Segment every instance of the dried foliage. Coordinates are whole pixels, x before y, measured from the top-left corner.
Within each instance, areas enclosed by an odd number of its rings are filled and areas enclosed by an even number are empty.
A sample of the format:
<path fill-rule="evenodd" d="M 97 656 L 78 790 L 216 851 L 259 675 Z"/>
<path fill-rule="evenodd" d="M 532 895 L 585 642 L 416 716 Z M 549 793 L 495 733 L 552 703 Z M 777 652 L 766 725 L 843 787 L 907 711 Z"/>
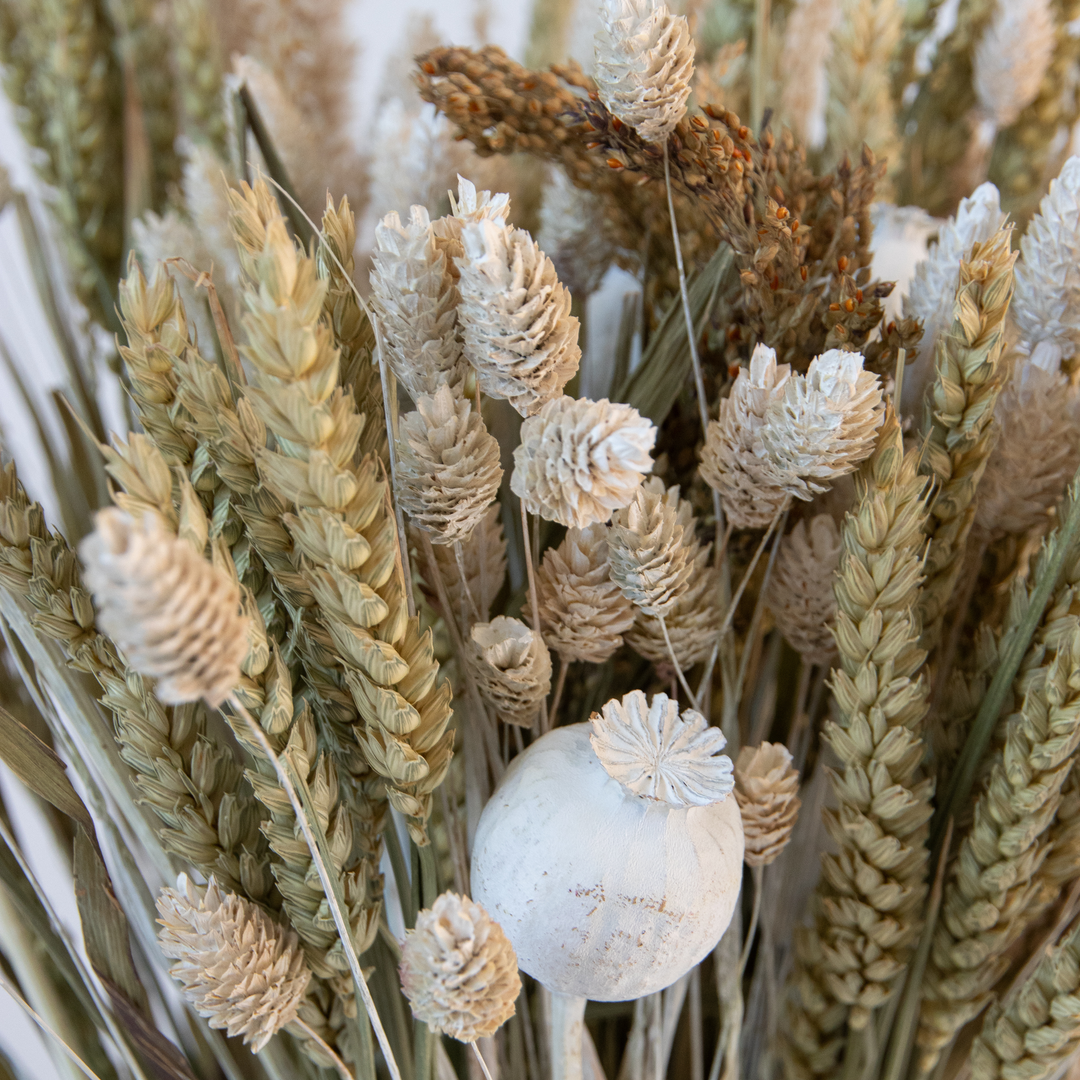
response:
<path fill-rule="evenodd" d="M 656 0 L 604 0 L 602 11 L 538 4 L 523 67 L 496 48 L 442 46 L 429 21 L 409 28 L 370 97 L 371 129 L 359 159 L 348 104 L 356 57 L 342 0 L 42 0 L 0 0 L 0 60 L 42 190 L 15 171 L 0 182 L 63 366 L 63 392 L 87 425 L 55 419 L 37 356 L 0 356 L 34 423 L 47 472 L 27 473 L 84 553 L 83 563 L 8 467 L 0 472 L 0 759 L 57 813 L 52 830 L 73 848 L 84 951 L 69 953 L 14 836 L 0 862 L 0 961 L 29 1003 L 101 1080 L 148 1075 L 447 1080 L 463 1062 L 444 1036 L 472 1041 L 491 1075 L 653 1077 L 715 1073 L 731 1080 L 943 1076 L 1029 1080 L 1058 1073 L 1077 1045 L 1075 921 L 1080 846 L 1077 411 L 1078 83 L 1080 0 L 775 0 L 737 0 L 674 12 Z M 514 916 L 500 928 L 468 898 L 471 866 L 512 788 L 563 739 L 576 739 L 573 761 L 536 781 L 551 806 L 575 807 L 594 776 L 611 806 L 542 841 L 560 868 L 584 849 L 619 862 L 544 908 L 546 957 L 561 957 L 585 923 L 560 924 L 577 899 L 590 929 L 626 937 L 643 967 L 669 961 L 719 893 L 739 911 L 703 969 L 704 940 L 662 993 L 596 1010 L 583 1037 L 583 1001 L 518 978 L 512 941 L 533 971 Z M 196 1012 L 261 1053 L 179 1030 L 174 1047 L 154 1018 L 179 1014 L 181 992 Z M 657 871 L 666 897 L 696 889 L 684 923 L 612 877 Z M 181 982 L 141 980 L 158 950 L 147 896 L 185 872 L 161 900 L 164 945 Z M 514 825 L 521 852 L 556 820 L 545 811 Z M 122 397 L 132 429 L 107 442 L 103 421 Z M 623 833 L 623 810 L 644 830 L 666 821 L 657 843 Z M 687 874 L 680 829 L 702 866 Z M 722 847 L 723 881 L 704 865 Z"/>

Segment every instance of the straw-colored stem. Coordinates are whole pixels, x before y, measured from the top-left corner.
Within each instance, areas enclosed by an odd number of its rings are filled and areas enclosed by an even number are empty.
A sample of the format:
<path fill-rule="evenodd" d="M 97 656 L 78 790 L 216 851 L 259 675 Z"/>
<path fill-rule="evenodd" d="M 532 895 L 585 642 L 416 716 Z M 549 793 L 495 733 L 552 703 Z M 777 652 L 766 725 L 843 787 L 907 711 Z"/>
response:
<path fill-rule="evenodd" d="M 24 999 L 4 975 L 0 972 L 0 988 L 4 989 L 11 997 L 27 1014 L 40 1029 L 54 1040 L 63 1052 L 82 1073 L 91 1080 L 102 1080 L 78 1055 L 44 1020 Z"/>
<path fill-rule="evenodd" d="M 473 621 L 481 621 L 480 612 L 469 585 L 464 559 L 463 548 L 460 541 L 454 541 L 453 547 L 456 562 L 462 585 L 463 597 L 467 602 Z M 481 574 L 485 568 L 482 560 L 480 564 Z M 467 624 L 467 618 L 463 616 L 463 626 Z M 483 543 L 483 533 L 481 529 L 481 539 Z M 483 558 L 483 552 L 481 552 L 481 561 Z M 483 591 L 483 582 L 481 586 Z"/>
<path fill-rule="evenodd" d="M 704 1054 L 701 987 L 701 968 L 699 964 L 690 973 L 689 998 L 690 1075 L 690 1080 L 704 1080 Z"/>
<path fill-rule="evenodd" d="M 524 501 L 519 501 L 522 525 L 523 553 L 527 571 L 533 628 L 537 636 L 541 634 L 538 594 L 532 548 L 529 538 L 529 528 L 528 513 Z M 539 726 L 542 733 L 547 731 L 549 720 L 546 700 L 542 700 L 541 705 Z"/>
<path fill-rule="evenodd" d="M 751 918 L 745 941 L 739 962 L 739 974 L 741 978 L 745 970 L 756 934 L 760 916 L 763 888 L 763 881 L 764 865 L 753 865 L 751 869 L 754 891 Z"/>
<path fill-rule="evenodd" d="M 698 698 L 690 687 L 678 661 L 663 614 L 657 612 L 657 617 L 665 642 L 667 650 L 679 682 L 687 696 L 691 706 L 695 711 L 699 711 Z"/>
<path fill-rule="evenodd" d="M 470 1045 L 481 1070 L 486 1080 L 493 1080 L 492 1075 L 476 1042 L 474 1040 Z M 417 1080 L 422 1080 L 419 1076 Z"/>
<path fill-rule="evenodd" d="M 321 1037 L 314 1029 L 303 1020 L 298 1017 L 292 1023 L 303 1031 L 306 1038 L 316 1044 L 331 1060 L 335 1069 L 343 1080 L 355 1080 L 354 1076 L 340 1057 Z"/>
<path fill-rule="evenodd" d="M 359 962 L 339 893 L 338 883 L 333 879 L 310 820 L 288 770 L 274 751 L 265 733 L 236 696 L 232 694 L 228 700 L 230 706 L 241 719 L 272 765 L 282 787 L 292 805 L 319 878 L 353 978 L 355 988 L 364 1005 L 393 1080 L 401 1080 L 401 1074 Z M 360 1031 L 366 1030 L 361 1023 Z"/>
<path fill-rule="evenodd" d="M 786 508 L 780 508 L 775 514 L 760 542 L 732 598 L 725 616 L 717 633 L 712 652 L 699 685 L 699 696 L 705 685 L 705 681 L 715 665 L 722 641 L 733 620 L 737 607 L 768 541 L 781 518 L 786 512 Z"/>

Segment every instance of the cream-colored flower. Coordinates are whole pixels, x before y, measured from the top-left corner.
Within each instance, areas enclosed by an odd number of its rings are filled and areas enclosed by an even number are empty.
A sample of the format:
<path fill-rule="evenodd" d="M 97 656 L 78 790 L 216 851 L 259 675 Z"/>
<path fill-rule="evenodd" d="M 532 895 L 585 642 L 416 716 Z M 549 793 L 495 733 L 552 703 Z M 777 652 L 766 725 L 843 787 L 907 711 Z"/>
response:
<path fill-rule="evenodd" d="M 570 315 L 571 298 L 567 289 L 559 282 L 553 265 L 526 230 L 509 228 L 501 219 L 484 218 L 466 224 L 461 233 L 462 254 L 457 260 L 461 300 L 458 310 L 466 357 L 476 370 L 483 392 L 507 399 L 522 416 L 534 415 L 547 402 L 558 397 L 579 366 L 578 319 Z"/>
<path fill-rule="evenodd" d="M 870 454 L 885 413 L 879 376 L 863 370 L 862 354 L 832 349 L 812 360 L 805 377 L 796 375 L 786 381 L 781 395 L 771 401 L 758 434 L 765 451 L 766 474 L 790 494 L 806 501 L 827 490 L 831 480 L 854 471 L 858 464 Z"/>
<path fill-rule="evenodd" d="M 469 400 L 454 393 L 449 386 L 443 385 L 432 398 L 423 394 L 416 402 L 417 408 L 403 418 L 400 425 L 398 474 L 399 498 L 402 506 L 417 526 L 429 532 L 435 544 L 449 544 L 466 539 L 497 496 L 502 475 L 498 442 L 488 431 Z"/>
<path fill-rule="evenodd" d="M 472 627 L 466 660 L 476 681 L 481 695 L 495 710 L 502 721 L 526 727 L 532 726 L 551 687 L 551 665 L 550 654 L 540 635 L 517 619 L 498 616 L 489 623 L 479 623 Z"/>
<path fill-rule="evenodd" d="M 564 396 L 543 406 L 539 413 L 521 425 L 521 443 L 515 450 L 511 488 L 524 502 L 528 511 L 565 525 L 580 528 L 608 521 L 613 510 L 627 506 L 653 462 L 650 453 L 656 438 L 656 427 L 632 407 L 602 399 L 596 402 Z"/>
<path fill-rule="evenodd" d="M 595 39 L 595 78 L 601 99 L 614 116 L 637 131 L 646 142 L 663 144 L 685 114 L 693 76 L 695 48 L 685 16 L 672 14 L 666 4 L 650 0 L 604 0 L 601 6 L 602 29 Z"/>
<path fill-rule="evenodd" d="M 903 304 L 904 317 L 920 319 L 924 329 L 915 360 L 909 364 L 905 375 L 901 409 L 906 414 L 921 409 L 925 388 L 935 378 L 933 360 L 937 339 L 949 331 L 953 318 L 953 307 L 961 260 L 967 259 L 974 242 L 988 242 L 1004 224 L 1006 217 L 1001 210 L 998 190 L 992 183 L 983 183 L 969 197 L 961 200 L 955 216 L 940 228 L 936 243 L 931 245 L 926 256 L 917 266 Z"/>
<path fill-rule="evenodd" d="M 157 899 L 160 947 L 165 956 L 176 961 L 169 973 L 181 984 L 184 996 L 213 1029 L 224 1029 L 230 1037 L 240 1036 L 257 1054 L 273 1035 L 295 1018 L 312 975 L 294 932 L 280 928 L 260 907 L 232 893 L 223 893 L 213 876 L 204 890 L 181 874 L 176 889 L 163 888 Z"/>
<path fill-rule="evenodd" d="M 241 614 L 239 586 L 233 578 L 204 559 L 187 541 L 177 538 L 151 513 L 139 519 L 113 507 L 96 514 L 95 531 L 82 542 L 79 550 L 86 567 L 85 576 L 97 602 L 99 625 L 124 655 L 133 670 L 156 679 L 155 694 L 166 703 L 192 702 L 202 698 L 216 708 L 241 680 L 240 666 L 247 652 L 248 618 Z"/>
<path fill-rule="evenodd" d="M 655 695 L 650 703 L 642 691 L 636 689 L 622 698 L 609 700 L 591 719 L 593 731 L 590 740 L 597 757 L 610 776 L 641 797 L 664 802 L 676 808 L 708 805 L 724 799 L 734 788 L 732 763 L 728 757 L 719 753 L 727 743 L 719 727 L 710 727 L 699 713 L 688 709 L 680 715 L 678 703 L 662 693 Z"/>
<path fill-rule="evenodd" d="M 712 651 L 722 618 L 718 571 L 711 561 L 711 547 L 700 547 L 691 561 L 691 572 L 688 586 L 665 616 L 665 624 L 677 664 L 684 672 L 708 658 Z M 633 627 L 625 633 L 626 642 L 642 656 L 659 666 L 673 662 L 658 618 L 639 609 Z"/>
<path fill-rule="evenodd" d="M 784 637 L 808 664 L 830 665 L 836 657 L 836 646 L 831 631 L 836 611 L 833 581 L 842 550 L 840 531 L 830 514 L 820 514 L 811 519 L 808 526 L 801 520 L 783 540 L 769 584 L 767 598 L 778 628 Z"/>
<path fill-rule="evenodd" d="M 468 1043 L 491 1035 L 513 1015 L 521 985 L 515 951 L 499 924 L 470 899 L 447 891 L 438 897 L 431 908 L 418 912 L 415 928 L 406 933 L 400 968 L 402 991 L 409 1001 L 414 1015 L 434 1031 Z"/>
<path fill-rule="evenodd" d="M 574 186 L 562 168 L 552 167 L 544 191 L 540 214 L 540 229 L 537 240 L 543 250 L 549 254 L 561 281 L 565 283 L 573 295 L 583 300 L 597 289 L 615 254 L 611 244 L 607 242 L 602 225 L 602 201 L 596 193 Z"/>
<path fill-rule="evenodd" d="M 760 436 L 770 404 L 780 399 L 791 376 L 789 365 L 777 365 L 775 351 L 760 343 L 755 349 L 748 368 L 741 369 L 727 398 L 721 400 L 718 419 L 709 423 L 701 459 L 700 476 L 721 495 L 725 512 L 731 524 L 740 529 L 767 527 L 789 501 L 789 495 L 761 461 L 764 454 Z"/>
<path fill-rule="evenodd" d="M 751 866 L 763 866 L 772 863 L 786 847 L 795 824 L 801 803 L 798 797 L 799 775 L 793 766 L 790 752 L 782 744 L 764 742 L 756 747 L 743 747 L 737 758 L 734 769 L 734 790 L 742 815 L 745 844 L 744 861 Z"/>
<path fill-rule="evenodd" d="M 634 623 L 634 607 L 611 579 L 608 552 L 608 528 L 600 523 L 583 529 L 571 528 L 558 548 L 548 548 L 537 572 L 537 588 L 541 630 L 545 643 L 567 663 L 578 660 L 597 664 L 605 662 L 623 643 L 623 635 Z M 531 607 L 526 603 L 525 618 L 531 618 Z"/>
<path fill-rule="evenodd" d="M 434 395 L 442 385 L 461 383 L 465 373 L 457 330 L 458 292 L 446 257 L 440 249 L 426 209 L 421 206 L 412 206 L 408 223 L 404 225 L 396 212 L 389 213 L 376 228 L 371 276 L 372 298 L 383 334 L 387 363 L 414 400 L 423 395 Z"/>
<path fill-rule="evenodd" d="M 615 514 L 608 540 L 611 577 L 627 598 L 643 611 L 654 616 L 666 616 L 687 589 L 697 551 L 691 510 L 688 502 L 679 499 L 679 488 L 675 486 L 665 491 L 659 478 L 653 478 L 638 489 L 629 505 Z"/>

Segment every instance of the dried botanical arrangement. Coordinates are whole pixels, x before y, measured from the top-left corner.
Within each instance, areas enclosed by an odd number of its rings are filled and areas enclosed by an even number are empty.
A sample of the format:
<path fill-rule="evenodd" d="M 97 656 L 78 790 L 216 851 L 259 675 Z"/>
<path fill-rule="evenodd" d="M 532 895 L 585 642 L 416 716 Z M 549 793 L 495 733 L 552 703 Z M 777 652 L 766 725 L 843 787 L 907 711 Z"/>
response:
<path fill-rule="evenodd" d="M 39 1027 L 59 1076 L 111 1080 L 1047 1080 L 1080 1070 L 1080 317 L 1080 5 L 1070 0 L 760 0 L 536 2 L 525 65 L 492 44 L 465 48 L 418 27 L 389 67 L 367 141 L 352 139 L 344 0 L 0 0 L 3 83 L 37 172 L 27 190 L 2 184 L 66 378 L 50 417 L 0 328 L 0 356 L 36 427 L 48 477 L 29 492 L 10 444 L 0 476 L 0 758 L 34 802 L 0 806 L 0 986 Z M 32 811 L 71 867 L 82 940 L 61 917 L 17 826 Z M 0 1078 L 28 1076 L 0 1050 Z"/>

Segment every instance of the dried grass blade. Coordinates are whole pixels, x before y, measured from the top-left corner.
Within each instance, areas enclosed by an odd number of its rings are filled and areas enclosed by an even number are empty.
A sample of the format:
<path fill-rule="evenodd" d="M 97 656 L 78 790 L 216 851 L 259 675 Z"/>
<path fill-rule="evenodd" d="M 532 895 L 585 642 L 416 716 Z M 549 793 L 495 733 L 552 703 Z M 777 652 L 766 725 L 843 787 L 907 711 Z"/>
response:
<path fill-rule="evenodd" d="M 632 404 L 644 416 L 660 424 L 678 396 L 691 369 L 691 358 L 681 301 L 676 300 L 668 310 L 645 350 L 640 364 L 624 383 L 616 389 L 612 399 Z M 733 251 L 725 244 L 720 246 L 707 264 L 688 285 L 688 298 L 694 324 L 700 334 L 721 287 L 736 270 Z"/>

